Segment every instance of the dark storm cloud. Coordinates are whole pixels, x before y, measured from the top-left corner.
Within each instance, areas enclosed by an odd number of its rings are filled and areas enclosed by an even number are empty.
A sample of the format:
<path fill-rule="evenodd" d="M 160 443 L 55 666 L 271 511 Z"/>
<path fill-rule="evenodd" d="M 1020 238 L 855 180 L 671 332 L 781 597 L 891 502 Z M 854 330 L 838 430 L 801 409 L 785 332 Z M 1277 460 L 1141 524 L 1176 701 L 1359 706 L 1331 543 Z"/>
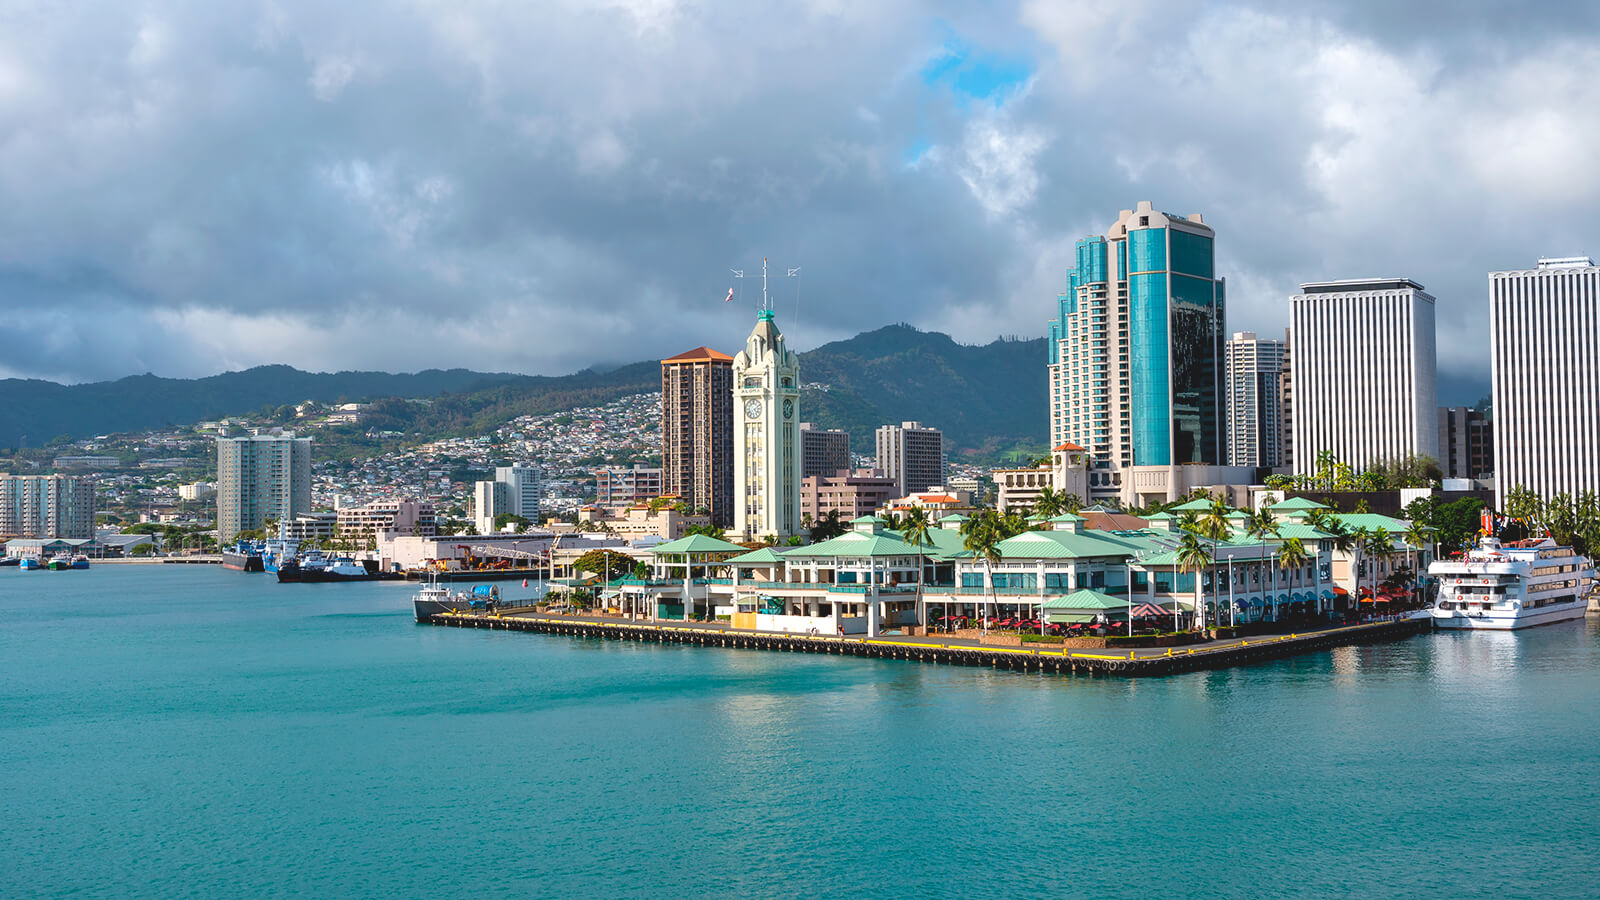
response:
<path fill-rule="evenodd" d="M 1285 299 L 1301 280 L 1395 272 L 1423 280 L 1441 299 L 1441 353 L 1443 368 L 1477 372 L 1485 271 L 1596 248 L 1583 213 L 1595 201 L 1592 10 L 1544 26 L 1546 16 L 1484 4 L 1428 25 L 1407 5 L 1308 6 L 1057 2 L 995 5 L 816 2 L 773 12 L 755 5 L 639 0 L 604 3 L 157 3 L 14 5 L 0 11 L 0 303 L 1 373 L 83 380 L 147 370 L 184 376 L 279 360 L 309 368 L 462 366 L 546 373 L 668 354 L 700 343 L 735 347 L 747 330 L 762 256 L 771 257 L 780 321 L 802 347 L 898 320 L 950 331 L 963 341 L 1042 332 L 1075 240 L 1142 198 L 1213 223 L 1237 329 L 1281 330 Z M 742 306 L 723 304 L 731 267 L 745 269 Z M 794 281 L 780 276 L 802 266 L 797 322 Z"/>

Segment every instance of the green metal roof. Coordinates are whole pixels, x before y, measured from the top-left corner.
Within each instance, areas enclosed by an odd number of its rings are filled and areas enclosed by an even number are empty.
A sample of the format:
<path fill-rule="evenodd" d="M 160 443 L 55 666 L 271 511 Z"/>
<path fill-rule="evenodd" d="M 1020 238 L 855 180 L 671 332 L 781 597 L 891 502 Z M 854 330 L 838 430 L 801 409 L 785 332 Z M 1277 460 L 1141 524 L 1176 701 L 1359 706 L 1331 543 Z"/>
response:
<path fill-rule="evenodd" d="M 1003 559 L 1068 559 L 1098 557 L 1124 558 L 1132 555 L 1140 549 L 1134 542 L 1122 537 L 1090 531 L 1082 532 L 1048 531 L 1044 532 L 1026 532 L 999 542 L 997 547 Z"/>
<path fill-rule="evenodd" d="M 1305 498 L 1296 497 L 1287 499 L 1271 505 L 1267 508 L 1273 510 L 1282 510 L 1286 511 L 1301 510 L 1328 509 L 1327 506 Z"/>
<path fill-rule="evenodd" d="M 941 523 L 948 522 L 965 522 L 969 520 L 969 517 L 968 517 L 958 513 L 940 517 L 938 521 Z"/>
<path fill-rule="evenodd" d="M 1189 511 L 1208 512 L 1212 507 L 1212 501 L 1204 499 L 1196 499 L 1176 506 L 1172 508 L 1179 511 Z"/>
<path fill-rule="evenodd" d="M 799 559 L 815 557 L 882 557 L 932 555 L 933 547 L 925 545 L 920 549 L 902 540 L 891 532 L 870 533 L 848 532 L 842 535 L 813 545 L 791 549 L 782 554 L 787 559 Z"/>
<path fill-rule="evenodd" d="M 1170 520 L 1178 518 L 1166 512 L 1158 512 L 1148 516 L 1142 517 L 1147 521 L 1161 521 Z"/>
<path fill-rule="evenodd" d="M 882 520 L 872 515 L 864 515 L 851 520 L 848 524 L 868 524 L 866 523 L 882 524 Z"/>
<path fill-rule="evenodd" d="M 784 557 L 769 547 L 764 547 L 723 561 L 731 565 L 766 565 L 784 562 Z"/>
<path fill-rule="evenodd" d="M 1409 523 L 1403 520 L 1372 513 L 1353 513 L 1345 514 L 1334 514 L 1342 522 L 1350 528 L 1381 528 L 1392 534 L 1402 534 L 1409 529 Z"/>
<path fill-rule="evenodd" d="M 1129 605 L 1125 600 L 1091 589 L 1081 589 L 1070 594 L 1050 598 L 1045 601 L 1042 608 L 1048 611 L 1073 610 L 1094 610 L 1125 609 Z"/>
<path fill-rule="evenodd" d="M 657 555 L 664 553 L 674 554 L 679 553 L 695 554 L 732 552 L 741 554 L 746 551 L 746 547 L 717 538 L 701 534 L 697 534 L 660 544 L 650 549 Z"/>
<path fill-rule="evenodd" d="M 1064 513 L 1048 519 L 1053 523 L 1059 522 L 1064 523 L 1079 522 L 1084 521 L 1082 517 L 1069 513 Z"/>
<path fill-rule="evenodd" d="M 1282 539 L 1297 538 L 1303 541 L 1308 540 L 1325 540 L 1331 538 L 1330 535 L 1310 525 L 1295 523 L 1281 523 L 1276 526 L 1276 535 Z"/>

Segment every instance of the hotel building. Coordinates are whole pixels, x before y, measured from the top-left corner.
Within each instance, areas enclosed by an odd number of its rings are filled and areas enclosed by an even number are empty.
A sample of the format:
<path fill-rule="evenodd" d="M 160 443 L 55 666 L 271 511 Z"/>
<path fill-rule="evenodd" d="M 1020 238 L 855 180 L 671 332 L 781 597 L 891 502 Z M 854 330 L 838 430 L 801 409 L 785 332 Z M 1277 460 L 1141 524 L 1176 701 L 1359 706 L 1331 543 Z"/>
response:
<path fill-rule="evenodd" d="M 675 495 L 686 501 L 691 509 L 709 509 L 713 524 L 726 528 L 734 523 L 734 448 L 733 357 L 706 347 L 700 347 L 662 361 L 662 464 L 661 493 Z"/>
<path fill-rule="evenodd" d="M 1154 210 L 1149 202 L 1140 202 L 1133 210 L 1123 210 L 1106 233 L 1079 240 L 1066 291 L 1058 295 L 1049 341 L 1050 445 L 1076 444 L 1088 451 L 1088 500 L 1116 498 L 1136 504 L 1174 499 L 1207 482 L 1250 478 L 1248 474 L 1219 468 L 1224 460 L 1222 360 L 1225 335 L 1225 283 L 1214 271 L 1214 232 L 1198 214 L 1182 217 Z"/>
<path fill-rule="evenodd" d="M 1521 486 L 1546 499 L 1563 492 L 1574 498 L 1585 491 L 1600 491 L 1600 345 L 1600 270 L 1589 257 L 1540 259 L 1536 269 L 1490 273 L 1490 340 L 1496 501 L 1502 507 L 1509 491 Z"/>
<path fill-rule="evenodd" d="M 1439 457 L 1436 392 L 1435 299 L 1417 282 L 1402 278 L 1377 278 L 1301 284 L 1301 292 L 1291 298 L 1290 365 L 1294 399 L 1292 413 L 1293 469 L 1298 475 L 1315 472 L 1320 454 L 1327 452 L 1359 473 L 1375 463 L 1397 461 L 1411 454 Z"/>

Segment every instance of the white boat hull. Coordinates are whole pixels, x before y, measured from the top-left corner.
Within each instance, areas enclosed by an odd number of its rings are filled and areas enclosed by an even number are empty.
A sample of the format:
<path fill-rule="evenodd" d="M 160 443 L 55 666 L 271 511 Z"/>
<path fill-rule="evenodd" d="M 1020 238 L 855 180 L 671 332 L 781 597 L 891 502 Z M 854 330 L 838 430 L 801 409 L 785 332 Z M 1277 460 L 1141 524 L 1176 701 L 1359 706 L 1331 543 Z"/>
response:
<path fill-rule="evenodd" d="M 1439 629 L 1466 630 L 1514 630 L 1583 618 L 1587 610 L 1587 601 L 1582 598 L 1572 601 L 1531 610 L 1490 610 L 1486 611 L 1432 610 L 1435 626 Z"/>

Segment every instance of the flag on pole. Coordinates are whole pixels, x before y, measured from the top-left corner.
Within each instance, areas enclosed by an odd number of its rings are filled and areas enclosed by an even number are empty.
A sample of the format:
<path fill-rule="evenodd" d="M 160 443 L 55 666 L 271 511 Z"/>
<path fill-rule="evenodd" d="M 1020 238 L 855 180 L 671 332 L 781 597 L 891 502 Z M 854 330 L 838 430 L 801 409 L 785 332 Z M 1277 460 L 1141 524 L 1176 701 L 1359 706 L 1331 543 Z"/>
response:
<path fill-rule="evenodd" d="M 734 290 L 731 286 L 724 301 L 725 302 L 731 302 L 734 296 Z"/>

